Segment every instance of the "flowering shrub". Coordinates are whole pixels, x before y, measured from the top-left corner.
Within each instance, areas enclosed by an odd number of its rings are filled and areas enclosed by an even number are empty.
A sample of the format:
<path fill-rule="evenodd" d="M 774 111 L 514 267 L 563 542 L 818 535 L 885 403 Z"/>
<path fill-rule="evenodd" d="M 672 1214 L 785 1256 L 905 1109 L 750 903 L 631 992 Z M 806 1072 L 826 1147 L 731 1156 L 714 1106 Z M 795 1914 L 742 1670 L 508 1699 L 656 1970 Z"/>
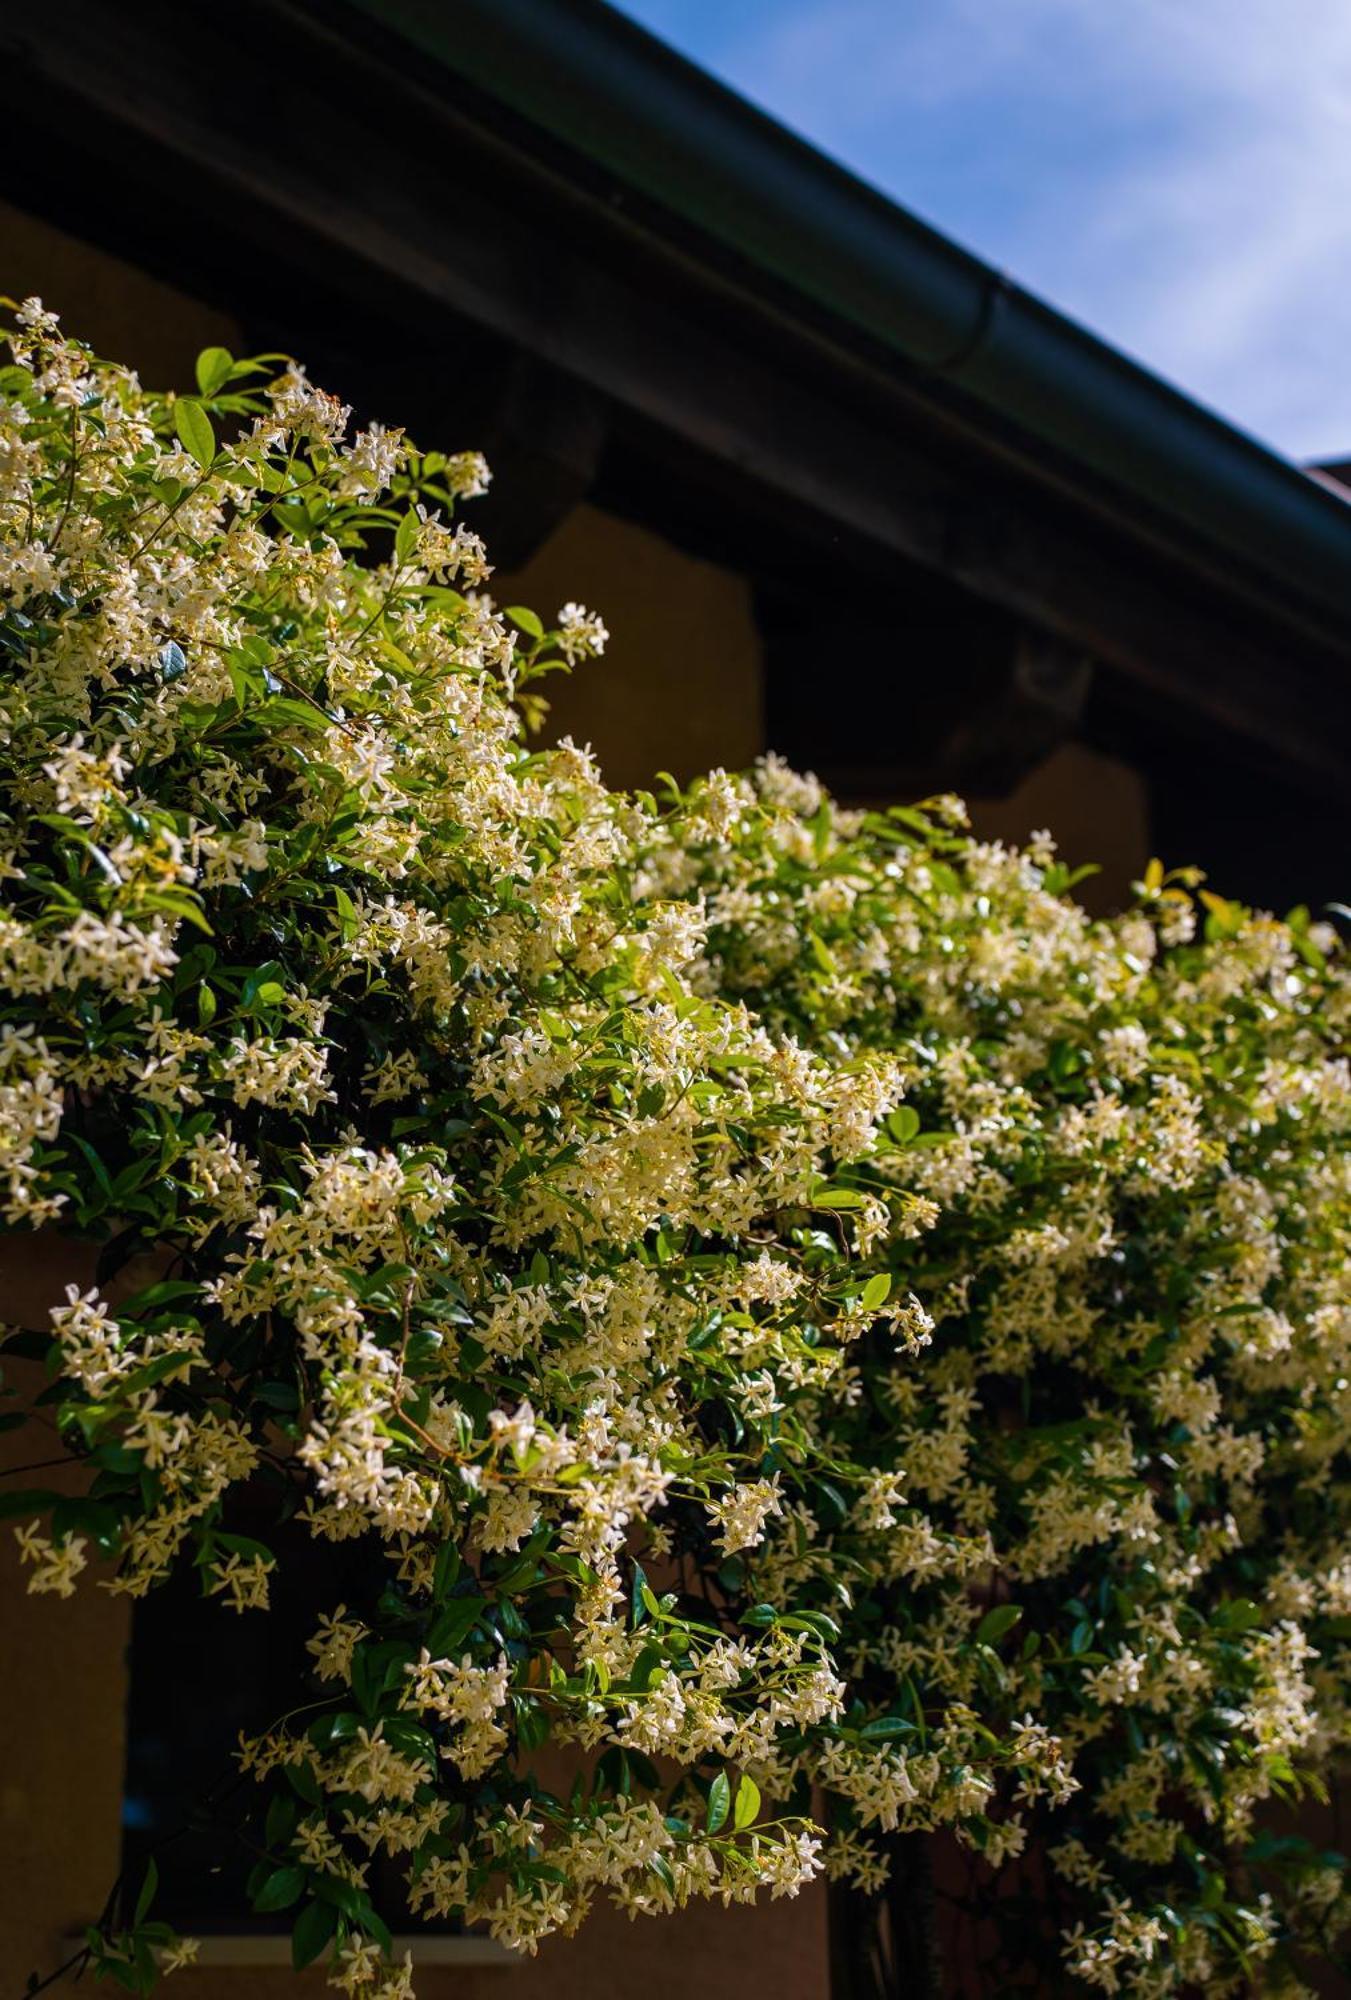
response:
<path fill-rule="evenodd" d="M 376 425 L 347 443 L 348 412 L 305 380 L 207 350 L 194 398 L 154 398 L 24 305 L 0 379 L 0 634 L 8 815 L 0 824 L 0 1197 L 7 1229 L 97 1238 L 104 1276 L 9 1348 L 47 1362 L 43 1412 L 88 1474 L 84 1496 L 11 1495 L 31 1590 L 144 1593 L 187 1565 L 227 1613 L 262 1616 L 311 1536 L 362 1544 L 381 1573 L 320 1620 L 290 1714 L 262 1718 L 240 1757 L 264 1784 L 251 1828 L 256 1906 L 293 1912 L 296 1964 L 325 1955 L 343 1992 L 392 2000 L 411 1989 L 369 1885 L 376 1857 L 400 1862 L 414 1912 L 480 1922 L 512 1946 L 574 1930 L 602 1892 L 632 1913 L 793 1892 L 821 1867 L 878 1886 L 891 1833 L 950 1826 L 986 1867 L 1029 1853 L 1036 1896 L 997 1900 L 1004 1980 L 1064 1949 L 1072 1975 L 1109 1992 L 1249 1991 L 1292 1992 L 1291 1941 L 1331 1936 L 1337 1891 L 1327 1858 L 1254 1826 L 1257 1803 L 1317 1783 L 1345 1732 L 1347 1325 L 1338 1285 L 1346 991 L 1324 926 L 1262 919 L 1205 895 L 1199 942 L 1192 880 L 1152 872 L 1130 916 L 1090 923 L 1047 843 L 1019 856 L 969 840 L 955 803 L 853 816 L 774 762 L 658 800 L 612 794 L 577 746 L 530 747 L 540 678 L 602 649 L 600 620 L 567 605 L 553 627 L 484 598 L 485 550 L 453 511 L 487 483 L 480 459 L 420 453 Z M 88 1939 L 94 1964 L 133 1991 L 191 1953 L 154 1920 L 150 1885 Z"/>
<path fill-rule="evenodd" d="M 697 896 L 708 925 L 697 985 L 748 1001 L 774 1037 L 891 1067 L 841 1179 L 856 1192 L 856 1237 L 875 1267 L 858 1300 L 883 1320 L 845 1355 L 836 1406 L 813 1421 L 819 1477 L 805 1458 L 755 1586 L 769 1600 L 826 1608 L 839 1620 L 850 1707 L 805 1753 L 813 1778 L 833 1795 L 829 1869 L 873 1887 L 886 1867 L 877 1833 L 952 1823 L 977 1857 L 996 1869 L 1036 1842 L 1023 1905 L 998 1902 L 1002 1951 L 989 1991 L 1042 1977 L 1057 1932 L 1077 1980 L 1106 1992 L 1301 1992 L 1287 1945 L 1331 1946 L 1347 1915 L 1339 1859 L 1254 1823 L 1259 1802 L 1314 1791 L 1347 1743 L 1351 1626 L 1347 1461 L 1351 1344 L 1347 1281 L 1348 986 L 1332 932 L 1297 910 L 1285 924 L 1252 914 L 1151 863 L 1136 911 L 1095 924 L 1065 895 L 1073 880 L 1042 835 L 1021 855 L 970 841 L 958 806 L 854 816 L 835 809 L 817 785 L 768 762 L 737 793 L 735 838 L 691 850 L 662 830 L 650 869 L 655 893 Z M 799 1298 L 839 1248 L 819 1222 L 798 1237 Z M 919 1366 L 898 1367 L 889 1333 L 933 1340 Z"/>

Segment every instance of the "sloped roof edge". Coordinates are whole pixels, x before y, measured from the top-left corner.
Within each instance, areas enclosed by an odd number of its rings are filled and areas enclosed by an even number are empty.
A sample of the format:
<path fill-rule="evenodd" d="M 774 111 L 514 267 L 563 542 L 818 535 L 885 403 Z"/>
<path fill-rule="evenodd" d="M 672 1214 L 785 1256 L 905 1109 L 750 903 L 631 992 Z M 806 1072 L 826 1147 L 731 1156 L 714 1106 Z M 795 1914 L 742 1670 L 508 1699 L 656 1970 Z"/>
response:
<path fill-rule="evenodd" d="M 1249 586 L 1260 576 L 1277 597 L 1297 600 L 1344 634 L 1351 611 L 1351 507 L 1345 498 L 1028 293 L 784 128 L 601 0 L 347 0 L 404 42 L 675 218 L 834 323 L 844 344 L 852 333 L 924 375 L 940 379 L 1157 519 L 1161 516 L 1210 558 L 1243 565 Z"/>

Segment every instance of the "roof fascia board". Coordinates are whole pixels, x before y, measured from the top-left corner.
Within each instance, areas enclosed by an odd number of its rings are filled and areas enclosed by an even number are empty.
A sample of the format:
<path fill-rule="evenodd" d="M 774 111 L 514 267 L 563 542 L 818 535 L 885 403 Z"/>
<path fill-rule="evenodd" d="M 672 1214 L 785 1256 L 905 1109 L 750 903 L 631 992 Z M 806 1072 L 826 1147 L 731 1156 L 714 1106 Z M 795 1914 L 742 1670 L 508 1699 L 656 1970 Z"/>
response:
<path fill-rule="evenodd" d="M 1351 600 L 1351 505 L 1290 463 L 1031 296 L 909 214 L 598 0 L 346 0 L 382 27 L 738 258 L 853 331 L 973 398 L 1208 545 L 1265 576 L 1271 589 L 1319 605 L 1343 630 Z"/>

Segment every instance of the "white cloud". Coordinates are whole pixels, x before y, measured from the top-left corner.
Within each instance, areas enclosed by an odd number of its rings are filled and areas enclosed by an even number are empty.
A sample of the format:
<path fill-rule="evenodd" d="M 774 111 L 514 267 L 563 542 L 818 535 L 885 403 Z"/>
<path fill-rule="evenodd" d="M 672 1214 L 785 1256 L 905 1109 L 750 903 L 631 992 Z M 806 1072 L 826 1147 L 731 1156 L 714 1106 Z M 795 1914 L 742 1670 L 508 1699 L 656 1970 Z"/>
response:
<path fill-rule="evenodd" d="M 638 11 L 779 116 L 1060 306 L 1227 415 L 1299 457 L 1351 452 L 1351 7 L 1346 0 L 766 0 L 732 0 L 701 22 L 691 0 L 635 0 Z"/>

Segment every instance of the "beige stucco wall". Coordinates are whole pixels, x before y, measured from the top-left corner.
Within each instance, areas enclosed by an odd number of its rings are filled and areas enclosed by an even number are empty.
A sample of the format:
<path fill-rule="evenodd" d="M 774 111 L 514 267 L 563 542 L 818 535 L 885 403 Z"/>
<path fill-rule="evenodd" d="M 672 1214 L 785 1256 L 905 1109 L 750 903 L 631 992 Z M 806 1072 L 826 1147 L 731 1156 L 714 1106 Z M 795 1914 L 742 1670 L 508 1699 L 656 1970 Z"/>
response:
<path fill-rule="evenodd" d="M 654 534 L 584 503 L 575 509 L 526 566 L 509 577 L 494 577 L 490 588 L 498 605 L 525 603 L 549 623 L 565 601 L 580 600 L 603 617 L 611 637 L 603 658 L 536 684 L 552 704 L 546 733 L 555 738 L 566 735 L 597 750 L 607 781 L 621 788 L 647 786 L 664 769 L 683 782 L 718 764 L 733 769 L 749 764 L 764 746 L 762 655 L 748 581 L 729 570 L 684 554 Z"/>
<path fill-rule="evenodd" d="M 700 1903 L 672 1916 L 629 1920 L 608 1906 L 594 1911 L 576 1938 L 547 1942 L 535 1957 L 492 1966 L 431 1966 L 416 1971 L 418 2000 L 828 2000 L 828 1975 L 824 1893 L 815 1887 L 794 1900 L 728 1910 Z M 297 1976 L 284 1968 L 242 1971 L 199 1967 L 175 1976 L 166 1992 L 186 2000 L 316 2000 L 330 1990 L 318 1969 Z"/>
<path fill-rule="evenodd" d="M 128 1602 L 91 1586 L 66 1599 L 27 1596 L 11 1524 L 0 1525 L 0 1727 L 4 1733 L 0 1771 L 0 1977 L 18 1993 L 31 1969 L 46 1974 L 60 1961 L 60 1938 L 74 1926 L 98 1916 L 118 1871 L 124 1742 L 125 1654 L 130 1625 Z M 11 1237 L 0 1241 L 0 1321 L 40 1327 L 50 1306 L 61 1301 L 66 1282 L 92 1283 L 94 1250 Z M 78 1468 L 42 1463 L 60 1457 L 60 1440 L 39 1412 L 36 1422 L 0 1435 L 0 1467 L 5 1492 L 35 1488 L 81 1493 L 88 1482 Z M 46 1385 L 40 1364 L 5 1362 L 4 1381 L 27 1403 Z"/>
<path fill-rule="evenodd" d="M 982 837 L 1021 845 L 1034 830 L 1048 829 L 1054 834 L 1060 856 L 1072 867 L 1095 862 L 1101 872 L 1077 886 L 1074 894 L 1095 914 L 1119 908 L 1129 899 L 1131 882 L 1141 876 L 1150 855 L 1147 789 L 1139 773 L 1123 761 L 1075 744 L 1066 744 L 1052 753 L 1005 800 L 969 800 L 974 830 Z"/>
<path fill-rule="evenodd" d="M 30 1969 L 46 1974 L 59 1962 L 58 1943 L 73 1921 L 96 1917 L 117 1873 L 123 1749 L 124 1655 L 129 1626 L 126 1602 L 90 1588 L 70 1600 L 24 1597 L 15 1543 L 7 1523 L 0 1531 L 0 1727 L 3 1731 L 0 1797 L 0 1990 L 18 1994 Z M 23 1465 L 55 1448 L 47 1433 L 5 1435 L 5 1462 Z M 45 1470 L 17 1483 L 81 1490 L 83 1479 Z"/>

